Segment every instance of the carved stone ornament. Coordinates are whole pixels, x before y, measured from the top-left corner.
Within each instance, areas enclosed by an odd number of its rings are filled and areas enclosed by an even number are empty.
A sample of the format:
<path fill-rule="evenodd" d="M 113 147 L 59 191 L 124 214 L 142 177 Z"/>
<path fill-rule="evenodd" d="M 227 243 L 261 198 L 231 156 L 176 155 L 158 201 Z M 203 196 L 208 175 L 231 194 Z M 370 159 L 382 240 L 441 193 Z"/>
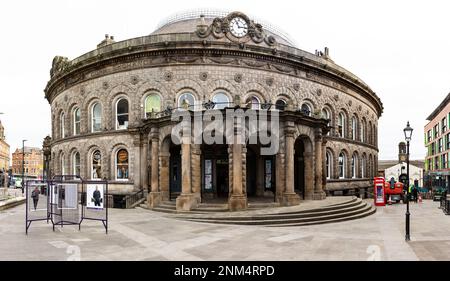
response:
<path fill-rule="evenodd" d="M 352 100 L 349 100 L 348 103 L 349 106 L 353 105 L 352 104 Z"/>
<path fill-rule="evenodd" d="M 317 89 L 316 94 L 318 95 L 316 96 L 321 96 L 322 94 L 322 89 Z"/>
<path fill-rule="evenodd" d="M 86 92 L 86 91 L 85 87 L 81 87 L 80 90 L 81 97 L 82 96 L 84 96 Z"/>
<path fill-rule="evenodd" d="M 71 63 L 67 57 L 57 56 L 55 56 L 52 62 L 52 67 L 50 71 L 50 73 L 51 77 L 62 72 L 63 72 L 68 69 L 68 68 L 71 64 Z"/>
<path fill-rule="evenodd" d="M 360 104 L 358 107 L 358 111 L 361 111 L 362 110 L 362 106 Z"/>
<path fill-rule="evenodd" d="M 200 80 L 205 81 L 206 81 L 208 77 L 208 73 L 206 72 L 201 72 L 199 76 Z"/>
<path fill-rule="evenodd" d="M 240 83 L 242 80 L 243 79 L 242 74 L 238 73 L 236 75 L 235 73 L 234 80 L 238 83 Z"/>
<path fill-rule="evenodd" d="M 339 99 L 339 96 L 338 95 L 334 95 L 335 102 L 336 101 L 340 100 Z"/>
<path fill-rule="evenodd" d="M 131 79 L 131 84 L 135 85 L 138 84 L 139 80 L 140 79 L 136 76 L 132 76 Z"/>
<path fill-rule="evenodd" d="M 108 82 L 105 81 L 105 83 L 104 81 L 102 85 L 103 89 L 106 89 L 104 90 L 108 89 L 109 85 Z"/>
<path fill-rule="evenodd" d="M 267 79 L 266 77 L 266 83 L 268 86 L 272 86 L 274 83 L 274 79 L 272 77 L 268 77 Z"/>
<path fill-rule="evenodd" d="M 251 20 L 244 14 L 240 12 L 233 12 L 225 17 L 221 18 L 215 18 L 209 26 L 206 22 L 204 16 L 200 16 L 200 21 L 197 27 L 196 31 L 196 35 L 201 38 L 208 38 L 211 34 L 214 38 L 218 39 L 226 37 L 231 41 L 239 43 L 245 43 L 251 40 L 255 43 L 265 42 L 267 45 L 272 46 L 276 44 L 276 38 L 273 36 L 267 36 L 261 24 L 256 23 L 252 20 Z M 234 36 L 230 30 L 230 22 L 237 17 L 243 19 L 247 25 L 248 29 L 247 33 L 243 37 L 238 37 Z"/>
<path fill-rule="evenodd" d="M 68 98 L 66 94 L 64 97 L 64 101 L 67 102 L 68 100 Z"/>
<path fill-rule="evenodd" d="M 293 85 L 293 87 L 295 91 L 299 91 L 300 89 L 300 84 L 297 83 Z"/>
<path fill-rule="evenodd" d="M 169 81 L 171 81 L 173 78 L 173 73 L 169 71 L 168 71 L 164 73 L 164 80 Z"/>

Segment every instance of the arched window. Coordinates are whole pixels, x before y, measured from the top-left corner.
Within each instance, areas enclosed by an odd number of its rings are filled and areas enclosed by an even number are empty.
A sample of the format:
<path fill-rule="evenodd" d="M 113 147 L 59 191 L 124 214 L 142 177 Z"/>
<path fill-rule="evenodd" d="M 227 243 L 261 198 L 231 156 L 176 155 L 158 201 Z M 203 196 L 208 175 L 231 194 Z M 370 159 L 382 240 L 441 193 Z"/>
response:
<path fill-rule="evenodd" d="M 91 179 L 101 179 L 102 177 L 101 168 L 102 170 L 102 160 L 101 153 L 99 150 L 95 150 L 92 154 L 91 173 Z"/>
<path fill-rule="evenodd" d="M 339 155 L 339 160 L 338 158 L 339 164 L 339 177 L 340 179 L 345 178 L 346 170 L 346 158 L 344 153 L 342 151 Z"/>
<path fill-rule="evenodd" d="M 91 132 L 97 132 L 101 131 L 102 123 L 102 109 L 101 104 L 97 102 L 92 106 L 91 119 Z"/>
<path fill-rule="evenodd" d="M 281 99 L 277 100 L 275 105 L 276 109 L 282 111 L 286 109 L 287 105 L 286 101 L 285 101 Z"/>
<path fill-rule="evenodd" d="M 326 153 L 326 174 L 327 172 L 326 177 L 327 179 L 331 179 L 332 171 L 331 173 L 332 169 L 332 162 L 333 160 L 332 155 L 328 150 Z"/>
<path fill-rule="evenodd" d="M 306 103 L 302 104 L 301 108 L 301 112 L 304 114 L 308 116 L 312 116 L 312 110 L 310 105 Z"/>
<path fill-rule="evenodd" d="M 123 98 L 119 100 L 118 101 L 116 105 L 116 128 L 117 130 L 124 129 L 128 129 L 129 115 L 128 101 L 124 98 Z"/>
<path fill-rule="evenodd" d="M 212 101 L 216 104 L 214 108 L 215 109 L 223 109 L 229 106 L 229 103 L 230 101 L 228 97 L 225 93 L 220 92 L 218 93 L 217 93 L 213 96 Z"/>
<path fill-rule="evenodd" d="M 73 167 L 73 175 L 75 175 L 80 176 L 80 172 L 81 168 L 80 163 L 80 154 L 79 152 L 75 152 L 73 155 L 72 163 Z"/>
<path fill-rule="evenodd" d="M 60 115 L 60 137 L 63 138 L 65 137 L 65 115 L 63 111 Z"/>
<path fill-rule="evenodd" d="M 63 152 L 60 156 L 61 173 L 61 175 L 65 175 L 65 163 L 64 154 Z"/>
<path fill-rule="evenodd" d="M 148 95 L 145 100 L 145 114 L 146 118 L 149 118 L 150 117 L 152 113 L 160 112 L 161 110 L 161 99 L 159 95 L 155 93 Z"/>
<path fill-rule="evenodd" d="M 73 134 L 76 135 L 80 134 L 80 132 L 81 116 L 79 108 L 75 108 L 73 112 Z"/>
<path fill-rule="evenodd" d="M 251 96 L 247 101 L 246 103 L 248 107 L 249 106 L 252 109 L 256 110 L 260 109 L 260 105 L 261 103 L 258 97 L 254 96 Z"/>
<path fill-rule="evenodd" d="M 188 93 L 183 93 L 178 99 L 178 107 L 182 109 L 190 110 L 194 110 L 195 101 L 195 97 L 191 93 L 187 92 Z"/>
<path fill-rule="evenodd" d="M 354 155 L 352 156 L 351 169 L 351 178 L 356 178 L 357 176 L 357 169 L 356 167 L 357 163 L 357 159 L 356 155 Z"/>
<path fill-rule="evenodd" d="M 329 126 L 331 126 L 331 114 L 329 109 L 325 107 L 322 110 L 322 118 L 325 119 L 329 120 L 328 123 Z M 329 136 L 330 132 L 329 132 L 325 135 Z"/>
<path fill-rule="evenodd" d="M 340 137 L 344 138 L 346 135 L 346 121 L 345 114 L 342 112 L 339 113 L 338 124 L 338 133 Z"/>
<path fill-rule="evenodd" d="M 128 151 L 125 149 L 121 149 L 117 152 L 116 157 L 116 179 L 119 180 L 127 180 L 129 176 L 129 164 Z"/>
<path fill-rule="evenodd" d="M 357 128 L 358 124 L 357 120 L 355 116 L 353 116 L 352 119 L 352 140 L 357 140 Z"/>
<path fill-rule="evenodd" d="M 366 157 L 364 156 L 362 157 L 361 170 L 361 178 L 365 178 L 366 176 Z"/>
<path fill-rule="evenodd" d="M 366 127 L 366 123 L 365 120 L 362 120 L 362 122 L 360 128 L 360 140 L 361 142 L 365 142 Z"/>

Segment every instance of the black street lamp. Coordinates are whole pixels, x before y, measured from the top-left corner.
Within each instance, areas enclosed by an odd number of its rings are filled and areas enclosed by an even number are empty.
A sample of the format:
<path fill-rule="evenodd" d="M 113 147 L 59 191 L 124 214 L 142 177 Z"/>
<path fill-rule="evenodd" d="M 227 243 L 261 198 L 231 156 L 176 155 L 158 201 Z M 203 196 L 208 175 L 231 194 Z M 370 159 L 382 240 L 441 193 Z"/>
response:
<path fill-rule="evenodd" d="M 406 216 L 406 232 L 405 239 L 406 241 L 410 241 L 410 222 L 409 201 L 409 182 L 410 178 L 409 173 L 409 147 L 413 130 L 414 129 L 410 127 L 409 121 L 408 120 L 406 128 L 404 128 L 405 139 L 407 143 L 407 153 L 406 157 L 407 165 L 407 169 L 406 190 L 406 198 L 407 208 L 405 216 Z"/>
<path fill-rule="evenodd" d="M 23 145 L 22 146 L 22 185 L 21 183 L 22 187 L 22 194 L 24 193 L 25 183 L 24 171 L 25 159 L 25 147 L 24 145 L 27 140 L 22 140 Z"/>

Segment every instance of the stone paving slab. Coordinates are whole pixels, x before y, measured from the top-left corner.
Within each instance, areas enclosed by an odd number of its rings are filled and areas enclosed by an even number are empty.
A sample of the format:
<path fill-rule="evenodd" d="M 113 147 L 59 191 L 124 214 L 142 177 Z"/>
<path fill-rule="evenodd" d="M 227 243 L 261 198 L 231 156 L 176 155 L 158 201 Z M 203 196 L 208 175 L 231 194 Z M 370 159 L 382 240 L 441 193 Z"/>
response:
<path fill-rule="evenodd" d="M 111 209 L 109 215 L 110 233 L 106 235 L 101 223 L 91 221 L 83 223 L 81 231 L 75 226 L 58 227 L 54 233 L 51 226 L 44 222 L 33 222 L 26 237 L 25 232 L 25 205 L 19 206 L 0 212 L 0 260 L 195 260 L 199 261 L 206 260 L 226 261 L 231 260 L 436 260 L 450 260 L 450 217 L 443 214 L 439 208 L 439 203 L 426 200 L 422 203 L 411 205 L 411 241 L 407 243 L 404 239 L 405 204 L 398 204 L 379 208 L 374 215 L 356 220 L 330 224 L 283 228 L 272 228 L 253 226 L 219 225 L 176 220 L 164 214 L 141 209 L 122 210 L 118 209 Z"/>

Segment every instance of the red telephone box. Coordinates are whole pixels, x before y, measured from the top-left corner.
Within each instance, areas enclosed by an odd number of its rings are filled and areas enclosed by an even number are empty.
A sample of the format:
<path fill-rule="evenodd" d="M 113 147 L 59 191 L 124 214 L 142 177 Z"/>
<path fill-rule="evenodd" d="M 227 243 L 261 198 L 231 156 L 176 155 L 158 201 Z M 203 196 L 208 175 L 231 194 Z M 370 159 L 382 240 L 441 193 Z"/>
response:
<path fill-rule="evenodd" d="M 375 177 L 374 180 L 374 200 L 375 206 L 384 206 L 386 205 L 384 188 L 385 184 L 385 179 L 381 177 Z"/>

